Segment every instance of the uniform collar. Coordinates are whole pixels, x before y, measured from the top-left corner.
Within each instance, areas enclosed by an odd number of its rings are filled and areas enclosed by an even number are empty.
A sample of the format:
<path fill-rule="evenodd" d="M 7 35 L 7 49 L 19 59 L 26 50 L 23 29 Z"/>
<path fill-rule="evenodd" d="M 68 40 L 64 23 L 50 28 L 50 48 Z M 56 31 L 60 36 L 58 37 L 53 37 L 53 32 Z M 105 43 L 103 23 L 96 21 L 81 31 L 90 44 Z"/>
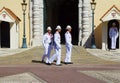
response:
<path fill-rule="evenodd" d="M 59 33 L 57 30 L 56 33 Z"/>
<path fill-rule="evenodd" d="M 50 35 L 52 34 L 47 32 L 46 34 Z"/>
<path fill-rule="evenodd" d="M 70 33 L 68 30 L 67 33 Z"/>

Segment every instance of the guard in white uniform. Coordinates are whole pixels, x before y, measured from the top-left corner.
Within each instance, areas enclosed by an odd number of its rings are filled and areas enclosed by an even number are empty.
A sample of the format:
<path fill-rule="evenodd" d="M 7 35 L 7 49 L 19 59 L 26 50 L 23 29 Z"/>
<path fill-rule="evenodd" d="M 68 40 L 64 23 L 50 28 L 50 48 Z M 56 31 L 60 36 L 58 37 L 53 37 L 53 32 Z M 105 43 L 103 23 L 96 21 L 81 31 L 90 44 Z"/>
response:
<path fill-rule="evenodd" d="M 116 43 L 118 36 L 118 30 L 115 23 L 113 23 L 112 26 L 109 31 L 109 36 L 111 39 L 111 49 L 116 49 Z"/>
<path fill-rule="evenodd" d="M 45 62 L 47 63 L 51 62 L 49 61 L 50 57 L 50 54 L 52 49 L 53 39 L 53 35 L 51 33 L 51 29 L 52 31 L 51 27 L 48 27 L 47 29 L 47 33 L 44 34 L 43 39 L 44 53 L 44 55 L 42 57 L 42 61 L 43 63 L 46 57 L 46 61 Z"/>
<path fill-rule="evenodd" d="M 69 24 L 66 28 L 67 32 L 65 34 L 66 47 L 66 51 L 65 64 L 73 64 L 73 62 L 71 62 L 71 58 L 72 48 L 72 38 L 71 33 L 70 33 L 72 28 L 71 27 Z"/>
<path fill-rule="evenodd" d="M 61 66 L 61 43 L 60 45 L 61 39 L 60 33 L 61 31 L 61 26 L 57 26 L 56 29 L 56 31 L 54 35 L 54 45 L 55 53 L 50 59 L 50 60 L 52 64 L 54 60 L 57 60 L 56 63 L 57 66 Z"/>

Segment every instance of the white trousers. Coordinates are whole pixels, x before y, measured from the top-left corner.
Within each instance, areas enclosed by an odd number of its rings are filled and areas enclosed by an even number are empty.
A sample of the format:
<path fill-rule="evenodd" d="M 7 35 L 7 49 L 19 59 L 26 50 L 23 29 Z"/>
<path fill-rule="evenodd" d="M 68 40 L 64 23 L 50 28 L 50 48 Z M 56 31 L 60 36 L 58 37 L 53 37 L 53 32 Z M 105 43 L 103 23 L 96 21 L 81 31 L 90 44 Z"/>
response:
<path fill-rule="evenodd" d="M 112 37 L 111 40 L 111 49 L 116 49 L 116 44 L 117 38 L 116 37 Z"/>
<path fill-rule="evenodd" d="M 56 61 L 56 65 L 62 64 L 61 63 L 61 49 L 59 49 L 55 48 L 55 54 L 50 58 L 50 62 L 53 63 L 54 60 L 58 60 Z"/>
<path fill-rule="evenodd" d="M 66 53 L 65 62 L 71 62 L 71 55 L 72 47 L 68 46 L 66 46 Z"/>
<path fill-rule="evenodd" d="M 52 48 L 52 46 L 50 45 L 46 45 L 44 48 L 44 54 L 42 58 L 43 61 L 46 57 L 46 61 L 44 62 L 49 63 L 50 61 L 50 56 Z"/>

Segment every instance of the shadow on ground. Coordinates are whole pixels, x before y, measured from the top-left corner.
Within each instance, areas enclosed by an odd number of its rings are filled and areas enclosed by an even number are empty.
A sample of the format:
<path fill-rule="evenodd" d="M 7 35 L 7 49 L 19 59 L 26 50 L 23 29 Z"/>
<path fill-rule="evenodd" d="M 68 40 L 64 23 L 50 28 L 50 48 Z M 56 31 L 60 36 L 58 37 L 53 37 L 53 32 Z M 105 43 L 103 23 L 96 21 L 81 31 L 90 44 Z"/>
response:
<path fill-rule="evenodd" d="M 30 49 L 21 53 L 15 54 L 11 56 L 4 57 L 0 57 L 0 64 L 4 65 L 5 64 L 13 64 L 11 65 L 18 64 L 41 64 L 42 62 L 41 63 L 41 58 L 44 52 L 44 51 L 43 47 L 37 47 Z M 82 47 L 74 46 L 73 45 L 72 54 L 72 60 L 74 63 L 74 65 L 83 65 L 87 64 L 85 65 L 94 64 L 102 64 L 100 65 L 105 64 L 119 64 L 119 62 L 108 61 L 104 60 L 92 55 L 86 51 L 86 49 Z M 64 61 L 66 50 L 64 45 L 62 45 L 62 59 L 63 63 Z M 54 51 L 53 49 L 51 55 L 53 55 Z"/>

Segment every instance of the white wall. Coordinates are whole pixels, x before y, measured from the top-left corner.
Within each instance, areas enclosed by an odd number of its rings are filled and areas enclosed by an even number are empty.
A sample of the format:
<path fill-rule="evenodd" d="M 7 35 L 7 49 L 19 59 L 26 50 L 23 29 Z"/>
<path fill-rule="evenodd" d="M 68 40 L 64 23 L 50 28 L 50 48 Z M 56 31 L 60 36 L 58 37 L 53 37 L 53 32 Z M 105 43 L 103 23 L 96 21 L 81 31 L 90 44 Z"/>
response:
<path fill-rule="evenodd" d="M 10 48 L 12 49 L 16 49 L 20 46 L 17 45 L 19 45 L 18 41 L 19 43 L 18 38 L 19 40 L 19 33 L 18 35 L 19 31 L 18 33 L 19 28 L 18 30 L 18 24 L 14 23 L 11 23 L 10 26 Z"/>
<path fill-rule="evenodd" d="M 108 48 L 107 42 L 107 38 L 108 36 L 107 37 L 108 30 L 107 32 L 108 25 L 107 27 L 108 22 L 103 22 L 102 27 L 102 50 L 107 50 Z"/>

